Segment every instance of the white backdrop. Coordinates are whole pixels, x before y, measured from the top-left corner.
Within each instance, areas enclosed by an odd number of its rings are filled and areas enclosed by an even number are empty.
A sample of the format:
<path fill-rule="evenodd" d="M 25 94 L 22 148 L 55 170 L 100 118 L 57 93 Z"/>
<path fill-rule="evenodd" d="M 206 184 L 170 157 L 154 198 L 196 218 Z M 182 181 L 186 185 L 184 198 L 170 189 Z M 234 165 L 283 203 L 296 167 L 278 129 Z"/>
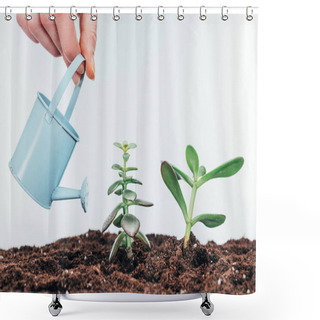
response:
<path fill-rule="evenodd" d="M 247 237 L 251 239 L 255 238 L 255 196 L 256 38 L 257 16 L 249 23 L 242 14 L 233 14 L 227 22 L 222 22 L 219 12 L 203 22 L 199 20 L 199 14 L 189 15 L 180 23 L 174 14 L 168 15 L 160 24 L 155 15 L 145 15 L 138 24 L 132 15 L 122 15 L 119 22 L 114 22 L 111 15 L 100 15 L 98 23 L 98 39 L 95 57 L 96 63 L 96 78 L 94 82 L 85 79 L 71 122 L 80 135 L 80 142 L 76 147 L 60 185 L 79 188 L 84 177 L 88 176 L 90 191 L 88 214 L 83 214 L 78 200 L 54 202 L 51 211 L 42 208 L 27 195 L 10 175 L 7 164 L 17 143 L 33 105 L 38 90 L 51 98 L 66 68 L 62 60 L 51 57 L 42 47 L 31 42 L 14 21 L 0 20 L 1 62 L 1 69 L 6 76 L 1 79 L 1 134 L 3 138 L 1 142 L 0 186 L 2 206 L 0 232 L 0 243 L 2 248 L 24 245 L 42 245 L 60 238 L 80 234 L 92 229 L 100 229 L 107 215 L 119 201 L 118 197 L 106 195 L 107 187 L 118 178 L 111 165 L 121 160 L 121 152 L 112 145 L 114 141 L 127 140 L 138 143 L 138 148 L 132 151 L 129 164 L 140 168 L 135 176 L 145 184 L 136 188 L 139 197 L 154 202 L 154 207 L 150 209 L 141 208 L 133 210 L 141 221 L 141 230 L 145 233 L 161 233 L 182 237 L 185 229 L 182 213 L 162 181 L 160 174 L 160 160 L 168 160 L 186 171 L 185 150 L 187 144 L 192 144 L 198 151 L 201 163 L 209 170 L 237 156 L 245 157 L 245 164 L 239 173 L 230 178 L 211 181 L 199 190 L 194 214 L 207 213 L 224 213 L 227 217 L 225 224 L 215 229 L 209 229 L 199 224 L 192 229 L 201 242 L 214 240 L 220 244 L 232 238 Z M 190 192 L 188 185 L 184 190 L 188 199 Z M 113 225 L 110 232 L 118 232 Z"/>
<path fill-rule="evenodd" d="M 318 124 L 320 99 L 318 92 L 318 76 L 320 72 L 320 48 L 318 38 L 320 27 L 319 13 L 320 3 L 316 0 L 288 0 L 280 1 L 274 0 L 262 1 L 256 0 L 249 3 L 259 5 L 258 114 L 258 147 L 257 152 L 258 190 L 257 242 L 258 246 L 257 267 L 257 292 L 253 295 L 241 297 L 236 296 L 214 295 L 213 299 L 215 303 L 214 319 L 225 320 L 298 320 L 302 319 L 315 320 L 319 319 L 319 295 L 320 279 L 318 275 L 318 255 L 320 240 L 318 229 L 320 222 L 320 203 L 318 199 L 320 172 L 317 165 L 320 155 L 320 150 L 317 146 L 320 134 L 320 128 Z M 183 303 L 133 304 L 91 303 L 63 302 L 63 313 L 67 319 L 129 319 L 184 319 L 204 319 L 199 309 L 199 301 L 188 301 Z M 48 316 L 47 306 L 51 297 L 31 294 L 1 294 L 0 302 L 3 319 L 43 319 Z M 44 0 L 42 5 L 87 5 L 87 0 L 68 1 L 62 0 Z M 161 0 L 162 5 L 198 5 L 198 1 L 188 0 Z M 239 0 L 215 0 L 215 5 L 239 5 Z M 160 5 L 158 0 L 139 0 L 140 5 Z M 133 0 L 117 0 L 117 5 L 137 5 Z M 317 168 L 310 174 L 302 174 L 300 170 L 307 163 L 307 168 Z M 10 4 L 26 5 L 25 0 L 13 0 Z M 202 0 L 203 5 L 212 5 L 212 0 Z M 105 1 L 96 0 L 95 5 L 105 5 Z M 28 0 L 29 5 L 37 5 L 38 1 Z M 240 1 L 245 7 L 249 1 Z"/>

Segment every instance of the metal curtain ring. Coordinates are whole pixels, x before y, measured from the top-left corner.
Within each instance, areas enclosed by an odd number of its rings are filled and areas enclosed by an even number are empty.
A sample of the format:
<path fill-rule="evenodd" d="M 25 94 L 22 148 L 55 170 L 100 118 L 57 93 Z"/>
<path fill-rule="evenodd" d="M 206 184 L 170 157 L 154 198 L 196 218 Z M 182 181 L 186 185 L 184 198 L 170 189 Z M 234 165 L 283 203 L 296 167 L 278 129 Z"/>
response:
<path fill-rule="evenodd" d="M 205 7 L 206 6 L 201 6 L 200 9 L 200 17 L 199 17 L 201 21 L 203 21 L 207 19 L 207 14 L 206 16 L 207 10 Z"/>
<path fill-rule="evenodd" d="M 159 21 L 163 21 L 165 17 L 164 14 L 164 10 L 163 6 L 159 6 L 158 9 L 158 19 Z M 160 7 L 162 9 L 162 13 L 160 15 Z"/>
<path fill-rule="evenodd" d="M 77 10 L 75 6 L 71 6 L 70 9 L 70 18 L 73 22 L 74 21 L 77 19 L 77 14 L 76 16 Z M 74 9 L 74 13 L 73 11 Z"/>
<path fill-rule="evenodd" d="M 97 10 L 95 6 L 91 7 L 91 19 L 92 21 L 96 21 L 97 19 Z M 93 12 L 94 8 L 95 10 L 95 15 Z"/>
<path fill-rule="evenodd" d="M 5 19 L 6 21 L 10 21 L 12 18 L 12 16 L 7 12 L 11 12 L 10 6 L 6 6 L 5 9 Z"/>
<path fill-rule="evenodd" d="M 246 20 L 248 21 L 252 21 L 253 19 L 253 10 L 251 6 L 248 6 L 246 9 Z M 249 12 L 250 9 L 250 14 Z"/>
<path fill-rule="evenodd" d="M 142 14 L 141 16 L 142 10 L 140 6 L 136 6 L 135 11 L 135 15 L 136 15 L 135 19 L 138 21 L 141 21 L 142 19 Z M 140 10 L 140 14 L 138 14 L 138 7 Z"/>
<path fill-rule="evenodd" d="M 120 19 L 120 14 L 119 16 L 120 10 L 119 11 L 118 6 L 114 6 L 116 7 L 113 7 L 113 20 L 115 21 L 119 21 Z M 116 14 L 116 9 L 118 10 L 118 14 Z"/>
<path fill-rule="evenodd" d="M 223 6 L 221 9 L 221 18 L 223 21 L 227 21 L 228 19 L 228 10 L 227 6 Z"/>
<path fill-rule="evenodd" d="M 33 11 L 32 10 L 30 6 L 26 6 L 25 9 L 25 19 L 28 21 L 32 20 L 32 15 L 30 13 Z M 30 12 L 29 14 L 29 9 L 30 11 Z"/>
<path fill-rule="evenodd" d="M 54 21 L 55 20 L 55 16 L 52 12 L 52 11 L 55 12 L 54 6 L 50 6 L 49 9 L 49 18 L 48 16 L 49 20 Z"/>
<path fill-rule="evenodd" d="M 179 6 L 177 9 L 177 19 L 180 21 L 184 20 L 184 10 L 183 6 Z"/>

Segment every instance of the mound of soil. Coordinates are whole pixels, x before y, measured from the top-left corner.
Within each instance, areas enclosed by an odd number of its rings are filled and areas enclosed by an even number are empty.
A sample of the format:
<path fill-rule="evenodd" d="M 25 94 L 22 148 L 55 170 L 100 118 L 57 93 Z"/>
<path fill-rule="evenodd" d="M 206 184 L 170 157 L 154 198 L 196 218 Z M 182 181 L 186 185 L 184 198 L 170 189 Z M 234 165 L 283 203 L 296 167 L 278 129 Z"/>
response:
<path fill-rule="evenodd" d="M 151 234 L 147 235 L 152 247 L 148 249 L 137 239 L 133 244 L 134 260 L 128 259 L 124 248 L 120 248 L 114 260 L 110 264 L 108 260 L 110 251 L 117 234 L 103 233 L 99 231 L 90 231 L 83 235 L 61 239 L 51 244 L 40 247 L 24 246 L 7 250 L 0 250 L 0 291 L 59 293 L 124 292 L 154 294 L 174 294 L 208 292 L 235 294 L 246 294 L 255 292 L 255 268 L 256 256 L 255 249 L 256 243 L 247 239 L 231 240 L 221 246 L 211 241 L 204 245 L 200 244 L 192 233 L 187 250 L 182 250 L 183 241 L 170 236 Z"/>

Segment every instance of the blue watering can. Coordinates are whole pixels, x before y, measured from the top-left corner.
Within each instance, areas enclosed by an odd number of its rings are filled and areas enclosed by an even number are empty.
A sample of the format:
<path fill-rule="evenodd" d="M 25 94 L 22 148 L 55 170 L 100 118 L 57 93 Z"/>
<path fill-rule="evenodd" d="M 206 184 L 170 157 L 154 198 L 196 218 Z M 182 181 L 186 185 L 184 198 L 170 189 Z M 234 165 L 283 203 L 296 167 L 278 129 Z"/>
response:
<path fill-rule="evenodd" d="M 39 92 L 33 108 L 9 165 L 12 174 L 23 189 L 39 204 L 46 209 L 50 209 L 52 202 L 56 200 L 81 199 L 82 208 L 86 213 L 88 204 L 88 187 L 87 178 L 84 179 L 80 190 L 65 188 L 59 186 L 64 173 L 76 144 L 79 140 L 78 134 L 69 122 L 77 100 L 84 77 L 82 73 L 79 84 L 75 87 L 68 107 L 65 115 L 61 114 L 57 108 L 60 101 L 72 77 L 80 65 L 84 60 L 83 56 L 79 54 L 70 65 L 58 87 L 51 101 Z"/>

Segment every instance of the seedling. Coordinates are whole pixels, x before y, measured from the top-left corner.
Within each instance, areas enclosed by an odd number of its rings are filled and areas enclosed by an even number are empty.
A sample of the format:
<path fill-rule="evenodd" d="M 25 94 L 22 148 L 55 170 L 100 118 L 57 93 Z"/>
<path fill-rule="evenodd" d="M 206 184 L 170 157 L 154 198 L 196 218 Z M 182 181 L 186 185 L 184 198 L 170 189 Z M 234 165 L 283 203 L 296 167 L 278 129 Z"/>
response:
<path fill-rule="evenodd" d="M 109 215 L 103 225 L 102 232 L 106 231 L 112 223 L 117 227 L 123 229 L 116 239 L 110 252 L 109 261 L 111 261 L 117 252 L 120 246 L 126 248 L 128 258 L 132 258 L 132 248 L 133 238 L 136 237 L 140 239 L 147 247 L 151 247 L 150 243 L 146 236 L 141 232 L 139 231 L 140 227 L 140 221 L 133 214 L 129 213 L 129 207 L 134 205 L 138 206 L 147 207 L 153 206 L 153 203 L 143 200 L 137 198 L 137 193 L 127 188 L 129 184 L 143 185 L 141 184 L 143 183 L 131 176 L 127 176 L 128 172 L 139 170 L 135 167 L 128 167 L 127 163 L 130 157 L 128 150 L 137 148 L 137 145 L 133 143 L 128 144 L 126 140 L 122 144 L 115 142 L 114 145 L 123 151 L 123 167 L 119 164 L 113 164 L 112 169 L 119 171 L 118 174 L 121 179 L 114 182 L 109 188 L 107 192 L 109 196 L 112 193 L 122 197 L 122 200 Z M 118 214 L 122 208 L 122 213 Z"/>
<path fill-rule="evenodd" d="M 163 180 L 177 202 L 183 214 L 186 224 L 186 229 L 184 239 L 184 248 L 187 248 L 188 242 L 190 238 L 191 228 L 198 222 L 203 223 L 206 227 L 213 228 L 219 226 L 225 222 L 226 216 L 219 214 L 202 214 L 193 218 L 194 207 L 197 190 L 205 183 L 212 179 L 216 178 L 229 177 L 237 173 L 242 168 L 244 160 L 241 156 L 232 160 L 207 173 L 205 166 L 199 166 L 199 158 L 195 149 L 189 144 L 186 149 L 186 159 L 188 166 L 192 173 L 192 177 L 189 176 L 181 170 L 165 161 L 161 165 L 161 173 Z M 188 209 L 178 180 L 183 179 L 192 189 L 189 207 Z"/>

